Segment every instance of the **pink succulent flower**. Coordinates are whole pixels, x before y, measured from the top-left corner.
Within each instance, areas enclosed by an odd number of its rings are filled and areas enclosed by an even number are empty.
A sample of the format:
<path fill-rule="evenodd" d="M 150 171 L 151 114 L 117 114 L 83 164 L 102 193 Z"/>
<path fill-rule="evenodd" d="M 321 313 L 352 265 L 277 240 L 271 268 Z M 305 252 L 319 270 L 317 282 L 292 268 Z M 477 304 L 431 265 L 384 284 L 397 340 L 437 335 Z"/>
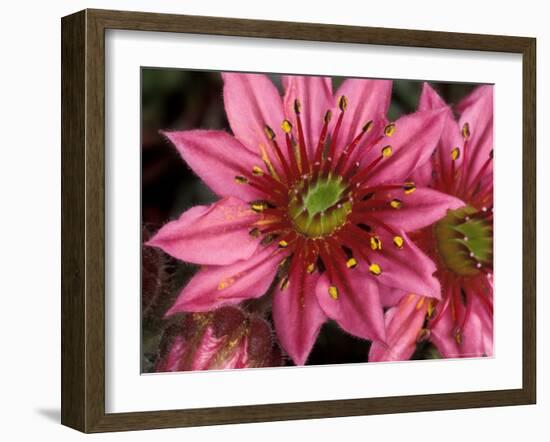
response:
<path fill-rule="evenodd" d="M 197 370 L 230 369 L 275 366 L 281 365 L 282 361 L 280 350 L 273 345 L 270 328 L 266 321 L 257 316 L 247 315 L 237 307 L 225 306 L 213 312 L 203 313 L 185 314 L 165 331 L 162 339 L 161 348 L 155 367 L 155 372 L 168 372 Z"/>
<path fill-rule="evenodd" d="M 183 290 L 168 314 L 205 311 L 264 295 L 276 279 L 272 309 L 279 342 L 296 364 L 304 364 L 322 325 L 329 318 L 336 321 L 343 330 L 358 337 L 383 342 L 386 338 L 378 284 L 384 284 L 439 299 L 441 286 L 433 276 L 436 266 L 408 237 L 407 232 L 427 226 L 444 216 L 448 209 L 463 205 L 460 200 L 407 180 L 417 167 L 428 161 L 440 137 L 446 115 L 444 109 L 426 110 L 405 116 L 391 123 L 385 117 L 391 97 L 392 81 L 347 79 L 333 95 L 330 78 L 293 76 L 283 77 L 284 98 L 265 74 L 223 74 L 225 108 L 234 137 L 222 131 L 200 130 L 165 133 L 188 164 L 221 199 L 212 205 L 194 207 L 163 227 L 148 243 L 181 260 L 205 265 Z"/>
<path fill-rule="evenodd" d="M 461 117 L 456 121 L 451 110 L 429 85 L 425 83 L 418 108 L 422 111 L 445 108 L 446 121 L 441 139 L 431 161 L 417 170 L 414 175 L 417 182 L 457 197 L 463 201 L 462 207 L 452 210 L 441 220 L 433 226 L 427 227 L 411 234 L 412 239 L 437 263 L 437 274 L 442 286 L 442 301 L 426 300 L 417 296 L 402 296 L 400 301 L 386 313 L 387 345 L 373 344 L 368 360 L 375 361 L 409 359 L 415 349 L 417 340 L 430 340 L 437 348 L 443 357 L 472 357 L 491 356 L 493 352 L 493 86 L 482 86 L 477 88 L 456 107 Z M 404 293 L 397 290 L 392 298 L 397 299 Z"/>

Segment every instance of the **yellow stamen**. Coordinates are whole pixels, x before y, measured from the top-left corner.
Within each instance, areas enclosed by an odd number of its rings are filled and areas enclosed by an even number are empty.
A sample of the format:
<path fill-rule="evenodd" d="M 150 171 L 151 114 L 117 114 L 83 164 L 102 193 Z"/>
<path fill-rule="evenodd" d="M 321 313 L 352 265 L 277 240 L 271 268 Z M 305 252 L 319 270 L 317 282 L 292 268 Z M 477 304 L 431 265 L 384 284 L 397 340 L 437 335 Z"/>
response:
<path fill-rule="evenodd" d="M 285 248 L 289 246 L 287 245 L 289 245 L 287 241 L 283 240 L 280 240 L 278 244 L 280 248 Z"/>
<path fill-rule="evenodd" d="M 400 249 L 403 248 L 404 243 L 404 239 L 400 236 L 396 236 L 393 238 L 393 242 L 396 247 Z"/>
<path fill-rule="evenodd" d="M 270 234 L 265 236 L 264 237 L 260 243 L 263 247 L 264 246 L 268 245 L 272 243 L 275 237 L 273 237 L 275 236 Z"/>
<path fill-rule="evenodd" d="M 281 125 L 281 127 L 285 133 L 289 134 L 292 130 L 292 125 L 289 120 L 284 119 Z"/>
<path fill-rule="evenodd" d="M 428 318 L 431 318 L 435 309 L 434 303 L 435 302 L 431 301 L 428 303 L 427 312 Z"/>
<path fill-rule="evenodd" d="M 289 279 L 286 275 L 281 281 L 280 283 L 280 287 L 281 291 L 285 290 L 289 285 Z"/>
<path fill-rule="evenodd" d="M 345 111 L 347 107 L 348 104 L 348 100 L 346 96 L 345 95 L 341 95 L 338 101 L 338 106 L 341 111 Z"/>
<path fill-rule="evenodd" d="M 337 300 L 339 296 L 339 292 L 336 286 L 330 286 L 328 290 L 328 292 L 330 296 L 333 300 Z"/>
<path fill-rule="evenodd" d="M 363 127 L 362 129 L 365 133 L 370 131 L 374 125 L 373 120 L 369 120 Z"/>
<path fill-rule="evenodd" d="M 419 310 L 423 306 L 425 299 L 424 297 L 421 297 L 416 306 L 416 309 Z"/>
<path fill-rule="evenodd" d="M 377 264 L 374 263 L 369 266 L 369 271 L 373 274 L 377 276 L 381 274 L 382 272 L 381 267 Z"/>
<path fill-rule="evenodd" d="M 394 209 L 400 209 L 402 205 L 402 202 L 398 199 L 392 199 L 394 200 L 390 201 L 390 206 Z"/>
<path fill-rule="evenodd" d="M 235 182 L 239 184 L 248 184 L 248 179 L 246 177 L 240 176 L 235 176 Z"/>
<path fill-rule="evenodd" d="M 351 269 L 356 268 L 358 264 L 355 258 L 351 257 L 353 258 L 348 259 L 346 263 L 346 266 Z"/>
<path fill-rule="evenodd" d="M 257 238 L 259 237 L 261 233 L 259 229 L 257 228 L 253 228 L 249 233 L 252 237 Z"/>
<path fill-rule="evenodd" d="M 409 194 L 413 193 L 416 189 L 416 186 L 414 182 L 406 182 L 403 187 L 404 191 L 405 194 Z"/>
<path fill-rule="evenodd" d="M 422 342 L 429 338 L 430 334 L 430 330 L 425 328 L 422 328 L 418 333 L 417 338 L 417 342 Z"/>
<path fill-rule="evenodd" d="M 286 257 L 279 263 L 279 267 L 282 269 L 287 269 L 288 265 L 290 261 L 290 257 Z"/>
<path fill-rule="evenodd" d="M 280 181 L 280 179 L 272 163 L 271 162 L 263 144 L 260 144 L 259 146 L 261 154 L 261 157 L 269 172 L 273 177 L 279 181 Z"/>
<path fill-rule="evenodd" d="M 455 161 L 460 158 L 460 151 L 459 147 L 456 147 L 452 149 L 451 153 L 451 157 L 453 161 Z"/>
<path fill-rule="evenodd" d="M 462 335 L 460 330 L 457 330 L 455 334 L 455 340 L 459 346 L 462 342 Z"/>
<path fill-rule="evenodd" d="M 262 176 L 264 175 L 264 171 L 258 166 L 254 166 L 252 170 L 253 175 L 256 176 Z"/>
<path fill-rule="evenodd" d="M 313 273 L 315 269 L 315 265 L 314 263 L 310 263 L 307 267 L 307 273 L 311 274 L 312 273 Z"/>
<path fill-rule="evenodd" d="M 252 210 L 258 213 L 263 211 L 267 208 L 267 204 L 265 202 L 259 201 L 254 201 L 256 202 L 252 202 L 251 205 Z"/>
<path fill-rule="evenodd" d="M 294 102 L 294 111 L 296 114 L 300 114 L 301 112 L 301 104 L 299 100 L 297 99 L 295 99 Z"/>
<path fill-rule="evenodd" d="M 377 236 L 371 236 L 370 239 L 370 245 L 372 250 L 381 250 L 382 248 L 382 243 L 379 237 Z"/>
<path fill-rule="evenodd" d="M 395 129 L 396 129 L 395 123 L 389 123 L 384 129 L 384 134 L 389 137 L 393 135 L 395 133 Z"/>
<path fill-rule="evenodd" d="M 269 140 L 274 140 L 276 135 L 275 134 L 275 133 L 271 127 L 267 125 L 265 125 L 264 130 L 266 135 Z"/>
<path fill-rule="evenodd" d="M 383 157 L 387 158 L 391 156 L 393 152 L 392 147 L 389 145 L 382 148 L 381 153 Z"/>
<path fill-rule="evenodd" d="M 467 140 L 470 136 L 470 132 L 469 123 L 466 122 L 463 126 L 462 129 L 462 135 L 465 140 Z"/>

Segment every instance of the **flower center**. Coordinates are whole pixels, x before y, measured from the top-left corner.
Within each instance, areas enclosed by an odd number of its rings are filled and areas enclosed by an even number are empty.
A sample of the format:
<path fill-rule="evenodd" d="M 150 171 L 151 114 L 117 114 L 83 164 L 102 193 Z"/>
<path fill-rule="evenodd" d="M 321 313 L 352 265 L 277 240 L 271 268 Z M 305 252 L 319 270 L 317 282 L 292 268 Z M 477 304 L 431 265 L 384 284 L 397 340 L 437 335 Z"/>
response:
<path fill-rule="evenodd" d="M 479 210 L 469 205 L 462 208 L 451 211 L 435 225 L 435 236 L 439 253 L 448 270 L 462 276 L 475 276 L 485 267 L 492 267 L 493 253 L 493 231 L 492 218 L 487 210 Z"/>
<path fill-rule="evenodd" d="M 309 237 L 319 237 L 329 235 L 344 224 L 351 209 L 351 204 L 346 197 L 346 186 L 340 176 L 319 177 L 314 180 L 308 177 L 295 185 L 291 191 L 291 196 L 288 207 L 288 214 L 297 231 Z"/>

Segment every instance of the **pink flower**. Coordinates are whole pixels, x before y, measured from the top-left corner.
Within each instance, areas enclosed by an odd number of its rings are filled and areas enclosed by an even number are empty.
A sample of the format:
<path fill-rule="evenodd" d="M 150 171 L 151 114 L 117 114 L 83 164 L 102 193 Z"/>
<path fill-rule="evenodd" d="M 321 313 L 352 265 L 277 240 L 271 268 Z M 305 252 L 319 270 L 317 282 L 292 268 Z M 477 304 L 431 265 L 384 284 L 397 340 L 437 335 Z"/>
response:
<path fill-rule="evenodd" d="M 417 340 L 431 340 L 444 357 L 470 357 L 491 356 L 493 351 L 493 116 L 493 86 L 480 86 L 456 107 L 460 114 L 458 122 L 454 119 L 452 111 L 429 85 L 425 83 L 418 109 L 422 111 L 445 108 L 446 121 L 442 136 L 431 162 L 427 163 L 416 171 L 414 177 L 417 182 L 455 196 L 463 201 L 462 207 L 452 210 L 441 220 L 434 225 L 410 234 L 415 241 L 437 264 L 437 274 L 442 286 L 442 301 L 436 302 L 419 297 L 403 296 L 397 304 L 388 310 L 385 318 L 388 338 L 387 345 L 374 344 L 369 355 L 371 361 L 408 359 L 414 351 Z M 397 299 L 405 293 L 397 291 L 392 298 Z M 425 316 L 429 319 L 424 326 Z"/>
<path fill-rule="evenodd" d="M 162 339 L 160 352 L 156 363 L 155 372 L 164 372 L 218 369 L 229 369 L 274 366 L 281 365 L 282 361 L 280 350 L 273 346 L 270 327 L 264 320 L 257 316 L 252 315 L 248 316 L 237 307 L 227 306 L 214 311 L 206 313 L 184 314 L 165 331 Z"/>
<path fill-rule="evenodd" d="M 162 228 L 149 243 L 181 260 L 205 265 L 183 290 L 167 315 L 185 311 L 204 311 L 264 295 L 276 279 L 273 300 L 273 317 L 279 342 L 296 364 L 304 364 L 322 325 L 329 317 L 349 333 L 368 340 L 385 341 L 384 317 L 379 292 L 380 283 L 436 298 L 440 297 L 440 285 L 433 276 L 436 266 L 407 236 L 407 232 L 427 226 L 444 216 L 448 209 L 462 205 L 457 199 L 407 180 L 417 167 L 428 161 L 441 134 L 446 115 L 443 109 L 419 111 L 389 124 L 385 116 L 391 97 L 392 81 L 348 79 L 333 95 L 330 78 L 290 76 L 282 77 L 285 93 L 282 100 L 276 88 L 264 74 L 223 74 L 225 107 L 234 136 L 221 131 L 199 130 L 166 133 L 187 163 L 221 199 L 213 205 L 194 207 Z"/>

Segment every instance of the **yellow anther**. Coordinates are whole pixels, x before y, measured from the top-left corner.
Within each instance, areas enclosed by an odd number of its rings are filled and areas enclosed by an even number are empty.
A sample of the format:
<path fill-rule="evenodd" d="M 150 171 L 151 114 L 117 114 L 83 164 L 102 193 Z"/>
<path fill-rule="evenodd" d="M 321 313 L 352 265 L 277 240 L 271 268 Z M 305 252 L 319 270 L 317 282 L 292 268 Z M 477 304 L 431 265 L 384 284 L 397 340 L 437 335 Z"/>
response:
<path fill-rule="evenodd" d="M 404 191 L 405 194 L 409 194 L 413 193 L 416 189 L 416 186 L 414 182 L 406 182 L 403 187 Z"/>
<path fill-rule="evenodd" d="M 362 131 L 365 132 L 369 132 L 372 128 L 374 124 L 372 120 L 370 120 L 363 126 Z"/>
<path fill-rule="evenodd" d="M 455 161 L 460 158 L 460 151 L 459 147 L 456 147 L 452 149 L 451 153 L 451 157 L 453 161 Z"/>
<path fill-rule="evenodd" d="M 371 236 L 370 239 L 370 245 L 372 250 L 381 250 L 382 248 L 382 243 L 379 237 L 377 236 Z"/>
<path fill-rule="evenodd" d="M 431 301 L 428 303 L 427 312 L 428 318 L 431 318 L 435 309 L 434 303 L 435 302 Z"/>
<path fill-rule="evenodd" d="M 301 104 L 299 100 L 297 99 L 295 99 L 294 102 L 294 111 L 296 114 L 300 114 L 301 112 Z"/>
<path fill-rule="evenodd" d="M 330 286 L 328 290 L 328 292 L 330 296 L 333 300 L 337 300 L 339 296 L 339 292 L 337 287 L 335 286 Z"/>
<path fill-rule="evenodd" d="M 235 182 L 237 182 L 239 184 L 248 184 L 248 179 L 246 177 L 240 176 L 235 176 Z"/>
<path fill-rule="evenodd" d="M 314 263 L 310 263 L 307 267 L 307 273 L 311 274 L 312 273 L 313 273 L 315 269 L 315 265 Z"/>
<path fill-rule="evenodd" d="M 462 342 L 462 334 L 460 330 L 457 330 L 455 333 L 455 340 L 459 346 Z"/>
<path fill-rule="evenodd" d="M 346 96 L 345 95 L 341 95 L 338 101 L 338 106 L 341 111 L 345 111 L 348 105 L 348 100 Z"/>
<path fill-rule="evenodd" d="M 267 125 L 265 125 L 264 130 L 266 135 L 268 139 L 272 140 L 275 139 L 275 133 L 271 127 Z"/>
<path fill-rule="evenodd" d="M 384 129 L 384 134 L 389 137 L 393 135 L 395 132 L 396 128 L 395 123 L 389 123 Z"/>
<path fill-rule="evenodd" d="M 251 205 L 252 210 L 256 212 L 260 212 L 264 211 L 267 207 L 267 205 L 265 202 L 259 201 L 255 201 L 257 202 L 252 202 Z"/>
<path fill-rule="evenodd" d="M 369 266 L 369 271 L 373 274 L 377 276 L 381 274 L 382 272 L 381 267 L 377 264 L 374 263 Z"/>
<path fill-rule="evenodd" d="M 463 126 L 461 131 L 462 133 L 463 138 L 466 140 L 470 137 L 470 132 L 469 123 L 466 122 Z"/>
<path fill-rule="evenodd" d="M 253 229 L 249 231 L 249 233 L 252 237 L 257 238 L 259 237 L 261 233 L 259 229 L 257 228 L 253 228 Z"/>
<path fill-rule="evenodd" d="M 279 267 L 282 269 L 286 269 L 290 261 L 290 257 L 286 257 L 279 263 Z"/>
<path fill-rule="evenodd" d="M 289 285 L 289 278 L 286 276 L 282 278 L 280 282 L 280 287 L 281 291 L 285 290 Z"/>
<path fill-rule="evenodd" d="M 390 201 L 390 206 L 394 209 L 400 209 L 402 205 L 402 204 L 401 200 L 397 199 L 394 199 Z"/>
<path fill-rule="evenodd" d="M 421 342 L 425 341 L 429 338 L 431 333 L 429 329 L 423 328 L 418 332 L 417 338 L 417 342 Z"/>
<path fill-rule="evenodd" d="M 264 174 L 263 168 L 262 170 L 261 167 L 257 166 L 253 166 L 252 172 L 254 176 L 263 176 Z"/>
<path fill-rule="evenodd" d="M 346 261 L 346 266 L 351 269 L 356 268 L 358 264 L 355 258 L 352 257 Z"/>
<path fill-rule="evenodd" d="M 281 125 L 281 127 L 285 133 L 289 134 L 292 130 L 292 125 L 289 120 L 284 119 Z"/>
<path fill-rule="evenodd" d="M 424 297 L 420 297 L 420 298 L 416 306 L 416 309 L 419 310 L 421 309 L 424 303 L 425 299 Z"/>
<path fill-rule="evenodd" d="M 381 151 L 382 156 L 386 158 L 391 156 L 393 152 L 392 148 L 390 145 L 386 145 L 388 146 L 383 147 Z"/>
<path fill-rule="evenodd" d="M 400 236 L 394 236 L 393 241 L 394 245 L 398 248 L 400 249 L 403 248 L 404 244 L 404 239 Z"/>
<path fill-rule="evenodd" d="M 269 235 L 264 236 L 260 243 L 262 246 L 266 246 L 272 243 L 275 238 L 275 236 L 271 234 L 267 234 Z"/>
<path fill-rule="evenodd" d="M 280 240 L 278 244 L 280 248 L 285 248 L 289 246 L 287 245 L 289 245 L 287 241 L 283 240 Z"/>
<path fill-rule="evenodd" d="M 259 146 L 261 157 L 266 167 L 269 172 L 276 180 L 280 181 L 280 179 L 273 165 L 270 160 L 265 148 L 265 146 L 261 143 L 260 142 Z"/>

